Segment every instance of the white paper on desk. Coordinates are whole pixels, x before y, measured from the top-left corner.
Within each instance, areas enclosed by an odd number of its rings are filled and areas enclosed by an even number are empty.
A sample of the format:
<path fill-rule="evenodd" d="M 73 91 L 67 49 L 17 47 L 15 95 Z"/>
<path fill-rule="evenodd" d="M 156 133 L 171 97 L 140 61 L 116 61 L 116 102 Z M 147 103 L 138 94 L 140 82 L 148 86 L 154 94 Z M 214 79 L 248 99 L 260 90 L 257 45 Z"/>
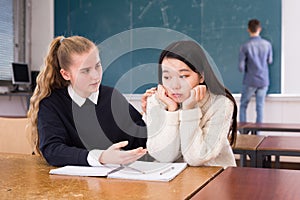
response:
<path fill-rule="evenodd" d="M 150 162 L 136 161 L 123 169 L 119 171 L 112 173 L 108 175 L 108 178 L 113 178 L 126 179 L 137 180 L 158 181 L 162 181 L 166 182 L 171 180 L 173 179 L 179 174 L 187 167 L 187 163 L 166 163 Z M 139 172 L 133 169 L 138 169 L 139 171 L 143 171 L 144 173 Z"/>
<path fill-rule="evenodd" d="M 81 176 L 95 176 L 106 177 L 110 171 L 111 172 L 114 168 L 115 169 L 119 167 L 119 165 L 112 165 L 108 166 L 104 165 L 106 166 L 93 167 L 85 166 L 66 166 L 55 169 L 50 170 L 50 174 L 62 175 Z"/>
<path fill-rule="evenodd" d="M 151 162 L 137 161 L 129 165 L 124 165 L 124 168 L 115 172 L 111 172 L 115 169 L 120 168 L 120 165 L 108 165 L 96 167 L 80 166 L 67 166 L 55 169 L 50 170 L 50 174 L 64 175 L 81 176 L 95 176 L 111 178 L 124 179 L 138 180 L 159 181 L 163 181 L 167 182 L 173 179 L 181 172 L 187 167 L 187 163 L 165 163 Z"/>

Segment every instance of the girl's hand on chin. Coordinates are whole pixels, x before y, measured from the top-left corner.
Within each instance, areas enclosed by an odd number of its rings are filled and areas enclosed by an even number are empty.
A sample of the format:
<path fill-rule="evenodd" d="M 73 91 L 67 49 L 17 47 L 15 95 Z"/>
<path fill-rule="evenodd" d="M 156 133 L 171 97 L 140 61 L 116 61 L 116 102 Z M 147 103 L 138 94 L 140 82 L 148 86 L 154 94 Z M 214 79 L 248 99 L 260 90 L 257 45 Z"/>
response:
<path fill-rule="evenodd" d="M 203 99 L 206 93 L 206 86 L 204 85 L 198 85 L 192 89 L 190 93 L 190 97 L 187 99 L 182 103 L 182 109 L 186 110 L 187 109 L 191 109 L 195 107 L 195 105 Z"/>
<path fill-rule="evenodd" d="M 166 90 L 162 85 L 158 85 L 157 91 L 158 97 L 165 105 L 166 103 L 167 109 L 167 110 L 173 112 L 171 111 L 176 111 L 178 108 L 178 104 L 174 101 L 167 95 L 167 91 Z"/>

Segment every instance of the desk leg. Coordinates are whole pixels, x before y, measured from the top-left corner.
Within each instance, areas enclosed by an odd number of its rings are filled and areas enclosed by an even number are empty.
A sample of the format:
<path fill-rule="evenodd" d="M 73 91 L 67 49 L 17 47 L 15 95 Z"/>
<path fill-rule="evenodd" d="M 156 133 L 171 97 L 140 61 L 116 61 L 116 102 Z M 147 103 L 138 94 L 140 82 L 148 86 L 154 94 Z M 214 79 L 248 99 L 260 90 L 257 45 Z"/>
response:
<path fill-rule="evenodd" d="M 271 155 L 266 155 L 261 158 L 263 159 L 262 162 L 263 163 L 262 166 L 264 168 L 272 168 L 272 164 Z"/>
<path fill-rule="evenodd" d="M 250 151 L 252 152 L 248 152 L 245 154 L 240 154 L 240 166 L 242 167 L 246 167 L 247 165 L 247 155 L 249 155 L 250 159 L 250 167 L 256 167 L 257 163 L 256 152 Z"/>
<path fill-rule="evenodd" d="M 275 168 L 280 168 L 280 156 L 279 155 L 275 155 Z"/>
<path fill-rule="evenodd" d="M 249 154 L 250 158 L 250 166 L 252 167 L 256 167 L 257 165 L 257 158 L 256 153 L 257 155 L 256 151 L 252 151 L 250 155 Z"/>
<path fill-rule="evenodd" d="M 241 128 L 239 129 L 238 129 L 240 133 L 240 134 L 244 134 L 248 135 L 250 133 L 251 135 L 251 130 L 249 130 L 246 128 Z"/>
<path fill-rule="evenodd" d="M 258 152 L 257 153 L 257 159 L 256 157 L 257 161 L 257 166 L 258 168 L 262 168 L 263 166 L 263 155 L 260 151 Z"/>
<path fill-rule="evenodd" d="M 247 158 L 247 154 L 240 154 L 240 165 L 241 167 L 245 167 L 246 165 Z"/>
<path fill-rule="evenodd" d="M 31 96 L 29 96 L 26 98 L 27 104 L 27 110 L 29 110 L 30 104 L 30 100 Z"/>
<path fill-rule="evenodd" d="M 260 168 L 271 168 L 271 155 L 266 155 L 265 153 L 261 151 L 257 151 L 257 167 Z"/>

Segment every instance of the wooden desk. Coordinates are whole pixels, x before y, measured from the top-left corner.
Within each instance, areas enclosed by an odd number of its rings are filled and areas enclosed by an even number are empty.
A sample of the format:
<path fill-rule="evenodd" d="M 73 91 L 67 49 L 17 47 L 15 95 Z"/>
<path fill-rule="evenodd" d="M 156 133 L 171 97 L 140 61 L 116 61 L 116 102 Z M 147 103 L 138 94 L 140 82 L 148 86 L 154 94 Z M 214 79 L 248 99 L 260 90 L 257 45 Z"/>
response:
<path fill-rule="evenodd" d="M 242 134 L 243 133 L 249 134 L 247 133 L 251 132 L 249 133 L 256 135 L 257 132 L 260 131 L 282 132 L 300 132 L 300 124 L 296 124 L 278 123 L 255 123 L 245 122 L 241 122 L 239 123 L 238 124 L 238 128 Z"/>
<path fill-rule="evenodd" d="M 252 167 L 256 167 L 257 148 L 261 142 L 262 142 L 265 137 L 265 136 L 252 135 L 238 134 L 237 137 L 235 146 L 233 148 L 233 152 L 236 154 L 240 154 L 240 166 L 244 167 L 245 165 L 246 167 L 246 155 L 249 155 L 250 159 L 250 166 Z"/>
<path fill-rule="evenodd" d="M 258 147 L 257 150 L 257 167 L 262 167 L 263 165 L 263 159 L 267 156 L 275 155 L 275 166 L 276 168 L 280 168 L 280 156 L 300 156 L 300 137 L 286 136 L 267 136 L 261 143 Z"/>
<path fill-rule="evenodd" d="M 271 169 L 257 168 L 248 168 L 230 167 L 226 169 L 213 180 L 209 183 L 194 196 L 190 199 L 197 200 L 212 200 L 216 199 L 225 200 L 276 200 L 281 199 L 290 200 L 294 200 L 299 199 L 300 195 L 299 185 L 300 183 L 300 171 L 296 170 Z"/>
<path fill-rule="evenodd" d="M 0 198 L 5 199 L 124 199 L 122 200 L 131 199 L 182 199 L 190 197 L 197 192 L 206 184 L 223 170 L 221 167 L 189 167 L 170 182 L 162 182 L 140 181 L 101 178 L 97 177 L 83 177 L 69 176 L 49 175 L 49 170 L 53 168 L 47 165 L 41 157 L 30 155 L 4 154 L 0 154 Z"/>

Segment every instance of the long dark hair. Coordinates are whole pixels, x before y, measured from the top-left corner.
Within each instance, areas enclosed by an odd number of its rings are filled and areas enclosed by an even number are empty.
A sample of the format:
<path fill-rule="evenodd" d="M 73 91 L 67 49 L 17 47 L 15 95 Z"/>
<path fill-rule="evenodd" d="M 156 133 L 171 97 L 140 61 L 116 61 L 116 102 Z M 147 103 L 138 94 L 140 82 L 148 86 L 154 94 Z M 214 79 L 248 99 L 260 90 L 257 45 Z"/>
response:
<path fill-rule="evenodd" d="M 231 125 L 228 134 L 228 138 L 231 145 L 234 145 L 235 143 L 237 131 L 237 107 L 236 102 L 234 98 L 230 92 L 219 80 L 216 76 L 212 68 L 212 65 L 215 65 L 212 60 L 209 60 L 208 55 L 200 45 L 193 41 L 179 41 L 171 44 L 165 49 L 164 49 L 160 55 L 159 61 L 158 72 L 159 83 L 162 84 L 162 70 L 161 66 L 163 59 L 167 57 L 170 58 L 174 58 L 179 60 L 183 62 L 189 66 L 193 71 L 203 76 L 205 80 L 204 84 L 211 93 L 218 95 L 223 95 L 230 99 L 234 103 L 234 108 Z"/>

